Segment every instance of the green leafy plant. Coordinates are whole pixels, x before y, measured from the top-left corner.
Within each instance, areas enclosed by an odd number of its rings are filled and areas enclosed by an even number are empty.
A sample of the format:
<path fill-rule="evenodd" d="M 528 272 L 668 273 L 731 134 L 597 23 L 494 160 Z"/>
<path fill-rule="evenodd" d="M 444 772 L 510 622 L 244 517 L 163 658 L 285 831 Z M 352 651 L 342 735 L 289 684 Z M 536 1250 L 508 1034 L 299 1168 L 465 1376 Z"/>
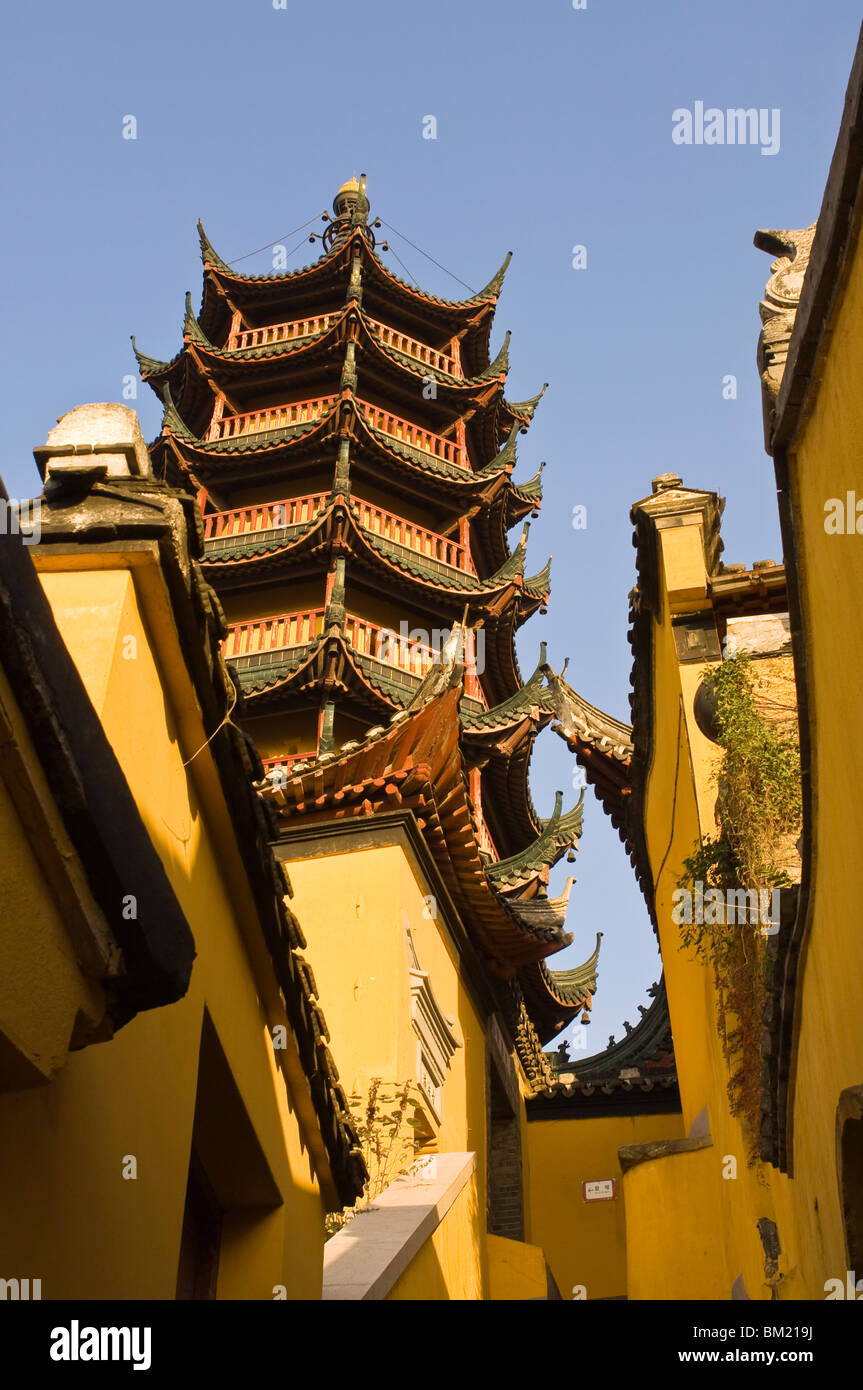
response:
<path fill-rule="evenodd" d="M 770 891 L 792 885 L 787 869 L 789 839 L 797 838 L 802 814 L 799 744 L 796 735 L 796 711 L 777 704 L 767 719 L 757 707 L 751 657 L 741 652 L 728 658 L 704 680 L 708 695 L 712 697 L 716 731 L 724 752 L 716 774 L 718 834 L 699 843 L 684 864 L 685 874 L 680 886 L 693 891 L 699 883 L 704 889 Z M 731 1112 L 746 1123 L 750 1137 L 750 1161 L 754 1161 L 760 1125 L 762 1022 L 771 964 L 768 942 L 758 910 L 746 911 L 744 922 L 682 923 L 681 946 L 712 962 L 716 981 L 718 1030 L 729 1071 L 728 1093 Z"/>
<path fill-rule="evenodd" d="M 326 1238 L 335 1234 L 357 1214 L 367 1208 L 394 1180 L 407 1172 L 420 1150 L 431 1137 L 431 1129 L 423 1116 L 421 1094 L 411 1079 L 401 1083 L 384 1083 L 381 1077 L 373 1077 L 370 1082 L 367 1094 L 352 1093 L 348 1098 L 369 1177 L 362 1197 L 351 1207 L 328 1215 L 326 1222 Z"/>

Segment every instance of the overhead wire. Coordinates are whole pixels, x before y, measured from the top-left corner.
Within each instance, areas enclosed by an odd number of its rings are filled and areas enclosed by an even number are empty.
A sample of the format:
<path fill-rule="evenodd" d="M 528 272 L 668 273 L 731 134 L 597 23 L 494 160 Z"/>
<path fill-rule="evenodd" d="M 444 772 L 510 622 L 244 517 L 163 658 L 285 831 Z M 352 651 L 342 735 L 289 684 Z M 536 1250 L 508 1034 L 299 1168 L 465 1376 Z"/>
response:
<path fill-rule="evenodd" d="M 384 219 L 379 218 L 381 225 L 385 226 L 415 250 L 472 294 L 476 293 L 474 289 L 435 258 L 425 251 L 392 224 Z M 303 232 L 320 218 L 321 214 L 317 214 L 305 223 L 276 239 L 250 252 L 225 262 L 232 266 L 272 248 L 291 238 L 299 232 Z M 419 282 L 393 247 L 388 248 L 409 278 L 416 286 Z M 296 252 L 307 238 L 303 237 L 286 255 L 286 260 Z"/>
<path fill-rule="evenodd" d="M 227 262 L 226 263 L 233 266 L 243 260 L 250 258 L 279 244 L 287 240 L 319 220 L 322 214 L 317 214 L 305 223 L 271 242 L 251 252 Z M 294 250 L 303 242 L 301 241 Z M 288 255 L 293 254 L 293 252 L 289 252 Z"/>
<path fill-rule="evenodd" d="M 462 280 L 441 263 L 414 243 L 385 219 L 380 218 L 381 224 L 386 226 L 419 253 L 473 294 L 477 292 L 472 287 Z M 394 251 L 392 252 L 399 259 Z"/>
<path fill-rule="evenodd" d="M 391 252 L 413 284 L 418 287 L 419 283 L 409 270 L 403 261 L 393 247 L 389 246 L 388 248 Z"/>

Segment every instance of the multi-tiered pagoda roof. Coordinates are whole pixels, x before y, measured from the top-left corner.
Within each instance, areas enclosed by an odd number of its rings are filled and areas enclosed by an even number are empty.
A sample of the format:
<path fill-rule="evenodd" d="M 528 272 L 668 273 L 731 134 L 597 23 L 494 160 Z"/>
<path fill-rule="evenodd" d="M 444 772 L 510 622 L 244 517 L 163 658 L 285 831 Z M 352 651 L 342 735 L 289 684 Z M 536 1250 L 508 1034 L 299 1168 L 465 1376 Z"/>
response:
<path fill-rule="evenodd" d="M 241 716 L 263 755 L 261 792 L 272 804 L 286 833 L 313 820 L 411 808 L 489 975 L 502 989 L 527 1070 L 545 1067 L 538 1046 L 589 1007 L 596 984 L 597 948 L 576 971 L 553 972 L 543 962 L 572 941 L 564 926 L 568 893 L 549 897 L 549 870 L 578 843 L 582 803 L 540 817 L 529 796 L 528 767 L 536 735 L 560 715 L 559 685 L 542 652 L 535 672 L 523 682 L 514 645 L 518 627 L 549 602 L 550 561 L 531 574 L 527 558 L 529 521 L 542 504 L 541 468 L 524 482 L 515 482 L 518 438 L 528 429 L 543 391 L 524 403 L 508 401 L 509 334 L 493 358 L 490 349 L 494 313 L 510 256 L 482 291 L 458 302 L 427 295 L 393 275 L 379 257 L 363 184 L 352 180 L 338 192 L 320 260 L 295 272 L 253 276 L 239 273 L 218 256 L 199 226 L 205 281 L 199 314 L 187 297 L 182 349 L 167 363 L 137 353 L 140 372 L 164 403 L 163 429 L 151 449 L 156 470 L 168 482 L 196 494 L 204 517 L 204 572 L 226 608 L 226 650 L 244 694 Z M 523 530 L 512 548 L 507 535 L 521 522 Z"/>

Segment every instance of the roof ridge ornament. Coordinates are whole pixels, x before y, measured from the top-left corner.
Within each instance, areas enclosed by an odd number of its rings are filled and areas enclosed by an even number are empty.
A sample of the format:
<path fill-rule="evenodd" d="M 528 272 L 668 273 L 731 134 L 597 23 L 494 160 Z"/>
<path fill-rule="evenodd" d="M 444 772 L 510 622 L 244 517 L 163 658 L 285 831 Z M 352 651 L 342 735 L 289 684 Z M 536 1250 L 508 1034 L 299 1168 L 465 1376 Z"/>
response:
<path fill-rule="evenodd" d="M 507 330 L 501 347 L 494 359 L 490 361 L 489 366 L 479 374 L 477 380 L 485 380 L 494 379 L 499 376 L 506 376 L 509 370 L 509 349 L 511 338 L 511 331 Z"/>
<path fill-rule="evenodd" d="M 374 233 L 368 222 L 370 207 L 366 190 L 366 176 L 363 172 L 358 181 L 355 176 L 345 182 L 336 194 L 333 203 L 334 218 L 327 217 L 327 225 L 322 237 L 325 255 L 345 245 L 354 233 L 359 231 L 373 251 L 376 244 Z"/>
<path fill-rule="evenodd" d="M 516 420 L 510 430 L 508 437 L 499 451 L 495 456 L 480 468 L 475 470 L 476 475 L 483 475 L 487 476 L 499 472 L 505 468 L 514 468 L 516 459 L 517 437 L 523 427 L 521 422 Z"/>
<path fill-rule="evenodd" d="M 499 269 L 485 287 L 484 287 L 468 300 L 463 302 L 471 304 L 498 297 L 500 293 L 506 273 L 513 255 L 512 251 L 508 251 Z"/>
<path fill-rule="evenodd" d="M 213 350 L 213 345 L 203 332 L 193 310 L 191 292 L 187 291 L 185 298 L 185 309 L 183 330 L 185 338 L 192 342 L 195 342 Z"/>
<path fill-rule="evenodd" d="M 230 275 L 234 274 L 230 266 L 218 255 L 207 237 L 202 223 L 199 218 L 197 225 L 202 260 L 204 265 Z"/>
<path fill-rule="evenodd" d="M 170 363 L 162 360 L 153 358 L 140 352 L 137 346 L 135 335 L 129 335 L 142 380 L 145 380 L 148 375 L 153 375 L 168 367 Z"/>
<path fill-rule="evenodd" d="M 543 397 L 550 383 L 546 382 L 535 396 L 521 402 L 506 402 L 509 412 L 519 420 L 524 431 L 527 427 L 525 421 L 531 423 L 538 404 Z"/>

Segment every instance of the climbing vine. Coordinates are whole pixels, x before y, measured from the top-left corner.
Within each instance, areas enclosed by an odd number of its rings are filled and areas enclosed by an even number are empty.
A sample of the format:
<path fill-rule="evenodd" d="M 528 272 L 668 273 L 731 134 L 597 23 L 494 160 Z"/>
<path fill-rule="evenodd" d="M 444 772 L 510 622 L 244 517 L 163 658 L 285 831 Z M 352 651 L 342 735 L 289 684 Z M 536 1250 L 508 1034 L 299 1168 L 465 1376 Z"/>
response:
<path fill-rule="evenodd" d="M 762 1026 L 771 966 L 770 940 L 779 923 L 765 924 L 765 907 L 775 890 L 790 887 L 791 846 L 798 836 L 802 814 L 799 747 L 794 707 L 775 704 L 766 716 L 758 708 L 751 658 L 744 652 L 729 657 L 704 680 L 705 690 L 712 707 L 717 739 L 724 751 L 716 773 L 718 834 L 699 843 L 684 864 L 685 874 L 679 886 L 714 903 L 731 890 L 751 890 L 744 909 L 739 891 L 736 911 L 705 911 L 681 922 L 681 944 L 712 963 L 717 987 L 717 1018 L 721 1043 L 729 1071 L 728 1092 L 731 1112 L 746 1123 L 751 1141 L 750 1161 L 755 1159 L 760 1126 Z"/>

